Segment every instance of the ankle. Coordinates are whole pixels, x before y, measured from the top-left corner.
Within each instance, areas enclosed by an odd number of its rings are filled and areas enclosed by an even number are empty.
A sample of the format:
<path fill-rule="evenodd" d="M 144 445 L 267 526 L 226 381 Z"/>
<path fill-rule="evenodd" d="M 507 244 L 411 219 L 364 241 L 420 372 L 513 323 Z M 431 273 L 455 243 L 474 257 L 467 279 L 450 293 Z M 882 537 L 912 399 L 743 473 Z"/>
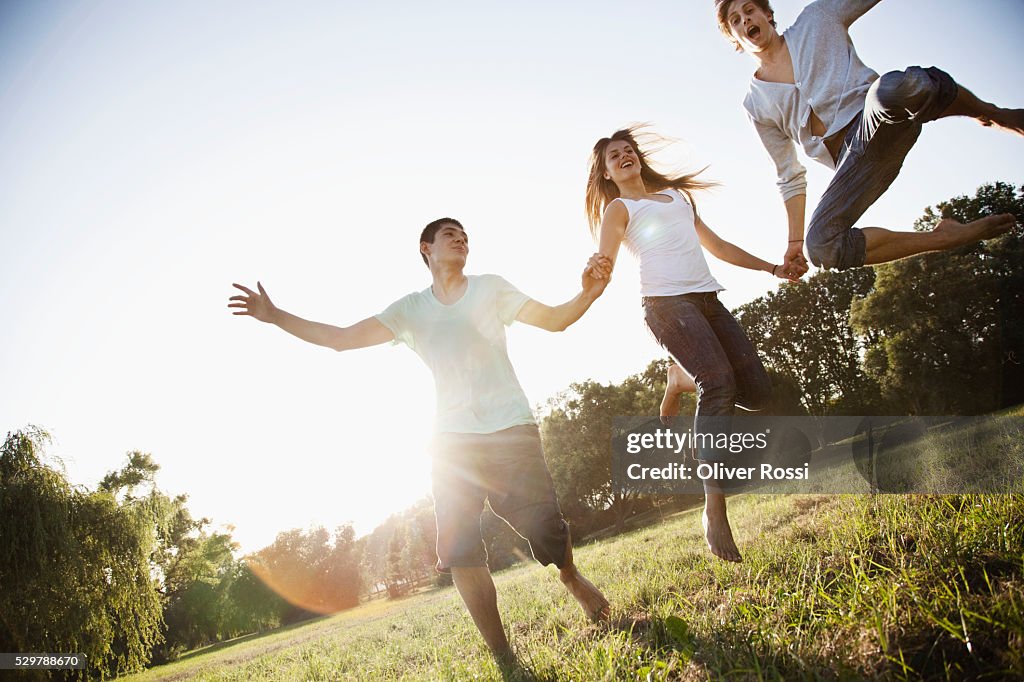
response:
<path fill-rule="evenodd" d="M 500 651 L 492 649 L 492 654 L 501 669 L 506 670 L 515 670 L 518 666 L 518 661 L 510 646 L 505 649 Z"/>
<path fill-rule="evenodd" d="M 705 515 L 716 518 L 721 518 L 726 516 L 727 512 L 727 506 L 724 496 L 715 495 L 717 496 L 706 498 L 704 510 Z"/>

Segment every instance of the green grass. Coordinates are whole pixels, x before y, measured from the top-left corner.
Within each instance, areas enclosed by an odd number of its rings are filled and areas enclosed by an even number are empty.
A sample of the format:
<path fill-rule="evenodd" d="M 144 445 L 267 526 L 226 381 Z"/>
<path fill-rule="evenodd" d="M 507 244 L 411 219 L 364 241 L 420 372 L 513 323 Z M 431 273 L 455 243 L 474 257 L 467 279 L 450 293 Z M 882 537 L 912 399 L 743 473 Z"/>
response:
<path fill-rule="evenodd" d="M 558 583 L 554 570 L 525 565 L 496 575 L 501 611 L 514 646 L 528 671 L 521 679 L 559 680 L 710 679 L 1000 679 L 1024 676 L 1024 495 L 942 496 L 745 496 L 730 500 L 731 513 L 745 561 L 733 565 L 716 560 L 705 550 L 696 511 L 680 513 L 660 524 L 578 549 L 577 556 L 583 572 L 604 590 L 614 606 L 610 625 L 591 625 Z M 142 680 L 502 679 L 453 589 L 448 587 L 393 602 L 376 601 L 333 617 L 218 648 L 132 678 Z"/>

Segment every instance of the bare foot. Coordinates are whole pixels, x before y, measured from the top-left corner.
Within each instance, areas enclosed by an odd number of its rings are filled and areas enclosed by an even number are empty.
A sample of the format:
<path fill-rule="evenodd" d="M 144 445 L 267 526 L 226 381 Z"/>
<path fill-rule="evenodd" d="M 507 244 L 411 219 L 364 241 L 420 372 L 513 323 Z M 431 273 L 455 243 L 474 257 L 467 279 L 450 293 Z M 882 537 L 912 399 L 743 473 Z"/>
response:
<path fill-rule="evenodd" d="M 1024 109 L 998 109 L 990 116 L 984 116 L 977 119 L 983 126 L 996 128 L 1019 135 L 1024 135 Z"/>
<path fill-rule="evenodd" d="M 942 219 L 932 231 L 943 238 L 945 243 L 942 248 L 947 249 L 998 236 L 1012 229 L 1016 221 L 1016 216 L 1007 213 L 987 217 L 965 224 L 952 219 Z"/>
<path fill-rule="evenodd" d="M 521 676 L 524 670 L 523 666 L 513 652 L 511 648 L 501 652 L 492 652 L 501 673 L 504 679 L 516 679 Z"/>
<path fill-rule="evenodd" d="M 692 393 L 696 391 L 696 385 L 693 379 L 677 364 L 673 363 L 668 367 L 666 390 L 660 408 L 660 415 L 664 424 L 680 413 L 680 398 L 683 393 Z"/>
<path fill-rule="evenodd" d="M 702 518 L 702 522 L 708 547 L 714 555 L 724 560 L 732 562 L 742 562 L 742 557 L 734 541 L 726 512 L 725 499 L 721 493 L 706 493 L 706 503 Z"/>
<path fill-rule="evenodd" d="M 574 564 L 560 570 L 560 579 L 570 593 L 580 604 L 584 611 L 591 620 L 598 621 L 607 621 L 610 613 L 610 604 L 600 591 L 578 571 Z"/>

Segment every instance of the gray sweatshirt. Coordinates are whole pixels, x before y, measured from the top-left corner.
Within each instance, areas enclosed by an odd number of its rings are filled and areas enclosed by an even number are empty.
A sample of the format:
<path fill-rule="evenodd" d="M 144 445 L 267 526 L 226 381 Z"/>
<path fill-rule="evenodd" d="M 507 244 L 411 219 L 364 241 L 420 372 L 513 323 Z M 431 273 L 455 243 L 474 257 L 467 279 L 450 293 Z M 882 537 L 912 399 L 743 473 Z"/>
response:
<path fill-rule="evenodd" d="M 770 82 L 752 78 L 744 106 L 763 143 L 776 165 L 778 176 L 777 184 L 784 200 L 806 193 L 806 170 L 798 160 L 795 143 L 799 142 L 808 156 L 833 169 L 836 165 L 824 144 L 824 139 L 843 129 L 863 109 L 866 91 L 879 74 L 863 64 L 856 53 L 848 32 L 849 26 L 880 0 L 818 0 L 805 7 L 794 24 L 783 33 L 793 64 L 794 84 Z M 812 109 L 827 129 L 823 136 L 812 135 L 809 122 Z"/>

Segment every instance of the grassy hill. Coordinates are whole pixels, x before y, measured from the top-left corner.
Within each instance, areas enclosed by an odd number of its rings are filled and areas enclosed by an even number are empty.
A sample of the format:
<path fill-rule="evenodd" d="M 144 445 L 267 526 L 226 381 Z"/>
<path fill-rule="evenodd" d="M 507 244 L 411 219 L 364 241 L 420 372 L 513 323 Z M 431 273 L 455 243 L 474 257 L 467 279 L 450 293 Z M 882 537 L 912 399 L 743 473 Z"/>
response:
<path fill-rule="evenodd" d="M 732 517 L 745 562 L 735 565 L 716 560 L 704 549 L 696 511 L 681 513 L 659 524 L 579 549 L 580 568 L 607 594 L 614 608 L 610 624 L 591 625 L 558 583 L 554 569 L 525 565 L 497 575 L 499 602 L 510 637 L 528 671 L 520 678 L 549 680 L 654 679 L 841 679 L 845 678 L 940 679 L 1024 677 L 1024 495 L 944 496 L 746 496 L 731 500 Z M 143 680 L 502 679 L 454 590 L 447 587 L 395 601 L 375 601 L 339 615 L 268 634 L 218 645 L 130 679 Z"/>

